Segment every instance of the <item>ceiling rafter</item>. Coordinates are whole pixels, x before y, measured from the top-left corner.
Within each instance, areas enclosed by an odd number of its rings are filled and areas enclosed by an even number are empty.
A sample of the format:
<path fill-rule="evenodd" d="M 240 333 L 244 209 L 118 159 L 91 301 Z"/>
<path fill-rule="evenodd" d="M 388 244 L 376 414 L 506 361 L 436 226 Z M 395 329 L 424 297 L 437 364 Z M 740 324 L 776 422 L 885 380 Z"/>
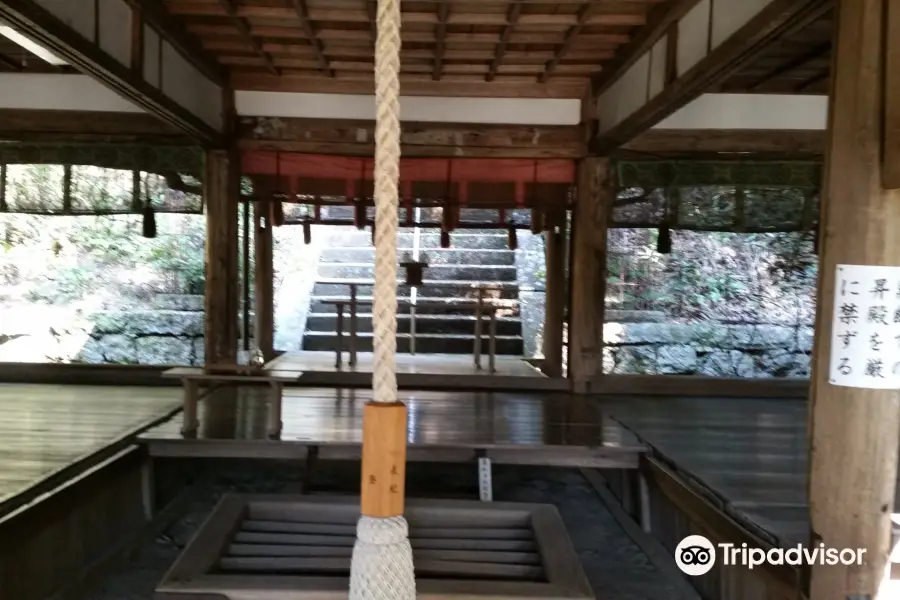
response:
<path fill-rule="evenodd" d="M 22 72 L 23 68 L 22 64 L 7 56 L 3 54 L 0 54 L 0 66 L 5 67 L 17 72 Z"/>
<path fill-rule="evenodd" d="M 488 73 L 485 77 L 485 82 L 490 82 L 494 80 L 505 53 L 507 45 L 520 16 L 522 5 L 522 0 L 510 0 L 510 4 L 507 10 L 506 20 L 507 24 L 502 32 L 500 40 L 496 48 L 496 53 L 491 65 Z"/>
<path fill-rule="evenodd" d="M 301 25 L 311 45 L 314 49 L 322 70 L 331 78 L 335 78 L 335 71 L 331 68 L 328 60 L 325 54 L 321 40 L 319 40 L 313 27 L 305 0 L 292 0 L 293 7 L 297 17 L 301 20 Z"/>
<path fill-rule="evenodd" d="M 818 45 L 778 67 L 768 72 L 751 83 L 747 87 L 748 92 L 754 90 L 771 80 L 781 76 L 786 75 L 823 56 L 828 53 L 832 45 L 830 41 Z"/>
<path fill-rule="evenodd" d="M 377 9 L 376 0 L 363 0 L 364 1 L 369 27 L 372 44 L 373 48 L 377 43 Z"/>
<path fill-rule="evenodd" d="M 252 34 L 249 23 L 243 17 L 239 16 L 234 0 L 219 0 L 221 5 L 226 11 L 243 37 L 248 41 L 253 49 L 263 60 L 272 74 L 276 75 L 280 74 L 272 59 L 268 54 L 264 52 L 259 42 Z"/>
<path fill-rule="evenodd" d="M 593 2 L 589 2 L 578 10 L 576 24 L 570 27 L 566 33 L 563 42 L 557 50 L 553 58 L 547 62 L 544 71 L 538 78 L 539 83 L 545 83 L 550 74 L 551 75 L 570 48 L 593 11 L 598 5 Z"/>
<path fill-rule="evenodd" d="M 438 5 L 438 22 L 435 33 L 436 43 L 433 71 L 432 79 L 438 82 L 441 78 L 445 48 L 445 42 L 447 23 L 450 11 L 450 7 L 449 2 L 445 1 Z"/>
<path fill-rule="evenodd" d="M 825 81 L 829 78 L 831 69 L 830 66 L 819 71 L 813 76 L 799 83 L 795 88 L 795 92 L 800 93 L 806 92 L 815 86 Z"/>

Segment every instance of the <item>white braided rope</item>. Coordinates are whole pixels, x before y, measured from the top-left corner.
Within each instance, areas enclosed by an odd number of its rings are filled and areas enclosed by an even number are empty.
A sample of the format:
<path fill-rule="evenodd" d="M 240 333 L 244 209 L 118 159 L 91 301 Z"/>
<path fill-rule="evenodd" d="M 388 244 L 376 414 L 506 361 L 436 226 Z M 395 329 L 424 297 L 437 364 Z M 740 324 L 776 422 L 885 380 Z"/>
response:
<path fill-rule="evenodd" d="M 384 403 L 397 402 L 396 362 L 397 262 L 396 258 L 399 194 L 400 127 L 399 118 L 400 21 L 400 0 L 378 0 L 377 39 L 375 53 L 376 106 L 374 196 L 376 209 L 375 228 L 375 277 L 373 299 L 374 360 L 373 379 L 374 401 Z M 349 596 L 350 600 L 416 600 L 416 590 L 411 546 L 408 540 L 408 522 L 401 516 L 383 519 L 364 516 L 358 521 L 357 536 L 352 557 Z"/>

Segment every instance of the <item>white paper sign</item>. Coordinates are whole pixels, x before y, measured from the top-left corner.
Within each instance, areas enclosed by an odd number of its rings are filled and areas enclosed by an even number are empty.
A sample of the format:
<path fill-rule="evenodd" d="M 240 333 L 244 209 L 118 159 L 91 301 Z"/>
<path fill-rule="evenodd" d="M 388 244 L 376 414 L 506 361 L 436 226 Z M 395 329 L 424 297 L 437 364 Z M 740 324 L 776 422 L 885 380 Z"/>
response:
<path fill-rule="evenodd" d="M 837 265 L 829 377 L 831 384 L 859 388 L 900 389 L 900 267 L 844 265 Z"/>

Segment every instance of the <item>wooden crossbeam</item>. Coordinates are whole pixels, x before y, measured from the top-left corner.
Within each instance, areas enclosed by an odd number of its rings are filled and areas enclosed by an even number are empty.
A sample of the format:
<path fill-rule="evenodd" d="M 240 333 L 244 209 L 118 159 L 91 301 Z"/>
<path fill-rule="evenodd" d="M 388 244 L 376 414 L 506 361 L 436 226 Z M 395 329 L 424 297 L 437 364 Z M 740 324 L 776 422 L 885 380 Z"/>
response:
<path fill-rule="evenodd" d="M 559 63 L 569 50 L 583 27 L 598 4 L 588 3 L 583 6 L 578 12 L 578 19 L 576 24 L 570 27 L 565 36 L 563 43 L 557 50 L 553 58 L 547 63 L 543 72 L 538 79 L 539 83 L 545 83 L 549 77 L 557 67 Z"/>
<path fill-rule="evenodd" d="M 314 49 L 318 60 L 324 73 L 331 77 L 335 77 L 335 72 L 330 66 L 323 49 L 322 43 L 317 37 L 309 16 L 309 11 L 304 0 L 292 0 L 294 11 L 296 15 L 301 21 L 301 25 L 307 38 Z"/>
<path fill-rule="evenodd" d="M 263 51 L 259 41 L 253 35 L 249 24 L 244 17 L 240 16 L 233 0 L 220 0 L 220 3 L 227 13 L 240 33 L 263 60 L 272 74 L 276 75 L 280 74 L 274 63 L 269 55 Z"/>
<path fill-rule="evenodd" d="M 830 66 L 820 70 L 814 75 L 804 80 L 795 87 L 795 91 L 799 93 L 806 92 L 817 85 L 820 84 L 829 78 L 831 70 Z"/>
<path fill-rule="evenodd" d="M 831 41 L 818 45 L 808 51 L 796 57 L 782 65 L 770 71 L 747 86 L 748 91 L 755 90 L 767 82 L 775 78 L 788 74 L 821 57 L 827 53 L 831 47 Z"/>
<path fill-rule="evenodd" d="M 0 66 L 3 66 L 17 72 L 21 72 L 23 68 L 20 63 L 5 55 L 0 54 Z"/>
<path fill-rule="evenodd" d="M 488 73 L 485 77 L 485 81 L 490 82 L 495 78 L 498 69 L 504 57 L 507 45 L 512 35 L 514 29 L 519 20 L 522 4 L 520 0 L 510 0 L 510 4 L 508 8 L 506 17 L 507 23 L 501 35 L 500 40 L 495 50 L 495 55 Z"/>
<path fill-rule="evenodd" d="M 154 30 L 188 61 L 210 80 L 220 86 L 225 86 L 226 80 L 223 71 L 213 58 L 205 51 L 200 43 L 188 33 L 184 26 L 177 19 L 172 17 L 158 0 L 125 0 L 134 10 L 139 12 L 143 21 L 152 26 Z"/>
<path fill-rule="evenodd" d="M 439 21 L 435 31 L 436 44 L 434 64 L 432 77 L 434 81 L 440 81 L 445 49 L 445 41 L 447 22 L 450 11 L 450 7 L 449 2 L 443 2 L 438 5 L 438 15 Z"/>
<path fill-rule="evenodd" d="M 364 0 L 365 7 L 367 15 L 372 44 L 373 47 L 377 44 L 377 9 L 376 0 Z"/>

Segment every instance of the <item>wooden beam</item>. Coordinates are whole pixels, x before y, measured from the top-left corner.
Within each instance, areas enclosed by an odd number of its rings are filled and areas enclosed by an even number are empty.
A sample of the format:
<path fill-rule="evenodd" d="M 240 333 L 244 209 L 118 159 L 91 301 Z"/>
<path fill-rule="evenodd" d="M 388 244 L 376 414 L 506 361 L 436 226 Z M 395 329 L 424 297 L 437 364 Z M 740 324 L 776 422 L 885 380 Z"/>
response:
<path fill-rule="evenodd" d="M 204 179 L 204 201 L 207 216 L 206 241 L 205 318 L 205 363 L 232 364 L 236 362 L 238 345 L 238 227 L 239 157 L 236 152 L 227 150 L 216 150 L 207 152 L 206 171 Z"/>
<path fill-rule="evenodd" d="M 883 598 L 891 595 L 883 581 L 891 563 L 892 535 L 900 430 L 900 395 L 895 385 L 886 390 L 833 384 L 831 375 L 841 364 L 832 362 L 832 344 L 844 345 L 839 334 L 853 331 L 852 326 L 836 323 L 843 283 L 837 272 L 839 265 L 881 266 L 900 267 L 900 190 L 885 190 L 880 167 L 884 129 L 885 50 L 898 42 L 894 28 L 885 26 L 885 9 L 894 0 L 838 0 L 829 122 L 829 145 L 820 223 L 821 254 L 809 427 L 810 447 L 809 480 L 810 546 L 822 543 L 831 548 L 866 549 L 862 564 L 810 565 L 810 584 L 805 597 L 821 600 L 845 600 L 849 598 Z M 849 355 L 859 360 L 852 368 L 866 372 L 870 349 L 868 334 Z M 871 299 L 872 284 L 859 283 L 858 298 Z M 847 283 L 847 305 L 856 304 L 852 274 Z M 892 301 L 899 282 L 887 274 Z M 892 363 L 885 367 L 885 376 L 891 377 Z M 861 306 L 861 320 L 871 318 Z"/>
<path fill-rule="evenodd" d="M 545 83 L 550 75 L 554 72 L 560 62 L 568 52 L 590 16 L 597 5 L 589 2 L 578 11 L 576 24 L 570 27 L 566 34 L 563 42 L 556 51 L 554 57 L 545 65 L 544 70 L 538 78 L 539 83 Z"/>
<path fill-rule="evenodd" d="M 331 68 L 323 49 L 322 42 L 316 37 L 316 33 L 309 18 L 309 12 L 304 0 L 292 0 L 293 8 L 297 18 L 299 18 L 303 29 L 310 44 L 314 50 L 323 72 L 330 77 L 334 77 L 336 72 Z"/>
<path fill-rule="evenodd" d="M 172 145 L 188 145 L 194 143 L 189 137 L 150 114 L 140 113 L 114 113 L 93 111 L 29 110 L 9 109 L 0 109 L 0 139 L 30 143 L 113 142 L 148 142 Z"/>
<path fill-rule="evenodd" d="M 602 375 L 603 327 L 605 310 L 607 238 L 608 226 L 615 197 L 615 188 L 610 158 L 593 157 L 580 160 L 578 167 L 577 198 L 572 222 L 573 226 L 571 249 L 569 318 L 568 329 L 568 373 L 573 393 L 585 393 L 590 391 L 590 383 L 595 377 Z"/>
<path fill-rule="evenodd" d="M 579 126 L 541 126 L 535 127 L 402 122 L 401 142 L 403 155 L 411 157 L 442 157 L 575 158 L 585 155 L 585 146 Z M 240 119 L 238 131 L 241 148 L 360 156 L 372 156 L 374 149 L 374 121 L 362 121 L 288 118 L 245 117 Z"/>
<path fill-rule="evenodd" d="M 4 0 L 0 5 L 0 18 L 8 22 L 22 33 L 80 70 L 98 80 L 129 100 L 200 141 L 212 145 L 221 145 L 222 135 L 202 119 L 167 96 L 160 90 L 132 72 L 129 66 L 124 65 L 78 33 L 33 0 Z"/>
<path fill-rule="evenodd" d="M 443 2 L 438 5 L 438 22 L 435 33 L 436 43 L 433 71 L 432 77 L 434 81 L 439 81 L 441 78 L 445 48 L 445 41 L 447 22 L 450 11 L 450 6 L 449 2 Z"/>
<path fill-rule="evenodd" d="M 145 38 L 144 34 L 145 30 L 143 17 L 140 9 L 132 7 L 131 19 L 132 23 L 131 32 L 131 57 L 130 65 L 132 70 L 142 76 L 144 68 L 144 57 Z"/>
<path fill-rule="evenodd" d="M 254 306 L 256 322 L 254 328 L 257 346 L 262 352 L 267 361 L 274 359 L 274 295 L 273 280 L 274 276 L 273 259 L 273 234 L 272 225 L 268 217 L 268 204 L 258 202 L 253 205 L 255 228 L 254 242 L 255 246 L 255 295 Z"/>
<path fill-rule="evenodd" d="M 768 4 L 732 35 L 710 51 L 705 57 L 624 119 L 601 132 L 591 145 L 592 153 L 605 154 L 652 127 L 664 119 L 754 60 L 769 48 L 772 43 L 803 29 L 831 9 L 831 0 L 771 0 Z"/>
<path fill-rule="evenodd" d="M 239 12 L 233 0 L 219 0 L 228 15 L 239 32 L 251 46 L 253 50 L 264 62 L 272 74 L 277 76 L 281 74 L 274 64 L 271 57 L 262 49 L 259 41 L 253 35 L 249 24 L 244 17 L 239 15 Z"/>
<path fill-rule="evenodd" d="M 148 24 L 183 57 L 187 60 L 205 76 L 217 85 L 224 86 L 227 81 L 222 69 L 195 38 L 190 35 L 180 21 L 170 15 L 159 0 L 125 0 L 134 10 L 140 12 L 142 20 Z"/>
<path fill-rule="evenodd" d="M 489 83 L 468 78 L 461 80 L 446 76 L 439 82 L 432 81 L 431 74 L 401 74 L 400 79 L 404 95 L 413 96 L 482 97 L 535 98 L 582 98 L 586 84 L 586 78 L 557 78 L 545 84 L 536 85 L 533 77 L 503 77 Z M 295 75 L 285 71 L 280 78 L 270 75 L 234 70 L 231 79 L 235 89 L 264 91 L 357 94 L 374 94 L 374 82 L 370 75 L 357 79 L 318 77 L 309 74 Z"/>
<path fill-rule="evenodd" d="M 21 72 L 23 69 L 22 64 L 0 53 L 0 66 L 6 67 L 13 71 L 17 72 Z"/>
<path fill-rule="evenodd" d="M 563 373 L 563 352 L 567 291 L 566 274 L 567 239 L 565 218 L 560 227 L 552 227 L 545 232 L 546 284 L 546 297 L 543 334 L 543 354 L 542 371 L 550 377 L 561 377 Z"/>
<path fill-rule="evenodd" d="M 616 59 L 609 64 L 602 72 L 592 78 L 596 94 L 602 94 L 616 81 L 623 76 L 628 69 L 673 27 L 677 31 L 677 22 L 697 4 L 700 0 L 672 0 L 672 1 L 658 5 L 651 10 L 648 16 L 646 25 L 642 27 L 634 38 L 618 51 Z"/>
<path fill-rule="evenodd" d="M 831 47 L 831 41 L 816 46 L 807 52 L 800 55 L 792 59 L 780 66 L 768 72 L 756 80 L 747 85 L 747 91 L 753 91 L 772 79 L 788 74 L 821 57 L 829 51 Z"/>
<path fill-rule="evenodd" d="M 888 2 L 886 20 L 885 64 L 884 115 L 885 128 L 884 135 L 884 145 L 882 163 L 882 175 L 884 187 L 893 190 L 900 189 L 900 105 L 900 49 L 900 9 L 896 2 Z"/>
<path fill-rule="evenodd" d="M 825 145 L 825 130 L 747 130 L 649 129 L 620 147 L 615 156 L 635 158 L 639 156 L 646 158 L 654 157 L 665 158 L 727 158 L 729 154 L 736 158 L 748 158 L 748 154 L 758 158 L 820 157 L 824 155 Z"/>
<path fill-rule="evenodd" d="M 495 49 L 495 54 L 488 73 L 485 78 L 486 83 L 493 81 L 505 54 L 507 46 L 520 16 L 522 6 L 520 0 L 510 0 L 510 4 L 507 10 L 507 22 L 502 33 L 498 44 Z"/>

